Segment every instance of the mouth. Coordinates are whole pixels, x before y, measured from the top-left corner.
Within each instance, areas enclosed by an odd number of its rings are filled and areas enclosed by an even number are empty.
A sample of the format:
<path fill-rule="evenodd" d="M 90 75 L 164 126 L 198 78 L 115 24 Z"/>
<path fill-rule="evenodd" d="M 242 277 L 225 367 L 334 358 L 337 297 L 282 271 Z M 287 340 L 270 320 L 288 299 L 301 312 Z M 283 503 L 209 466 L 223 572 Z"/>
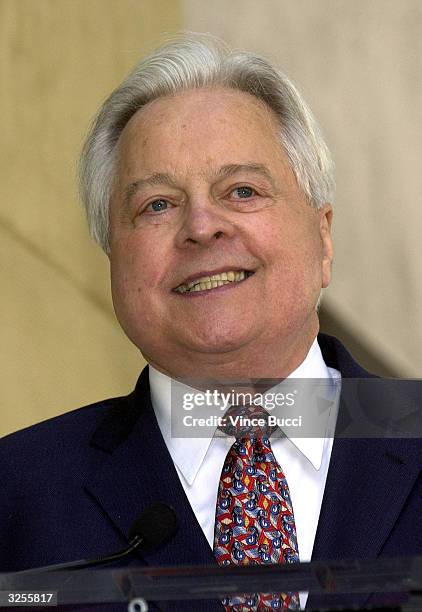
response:
<path fill-rule="evenodd" d="M 233 285 L 244 281 L 255 273 L 254 271 L 246 270 L 230 270 L 228 271 L 222 272 L 210 275 L 205 275 L 192 280 L 176 287 L 173 291 L 180 294 L 187 294 L 191 293 L 212 291 L 226 285 Z"/>

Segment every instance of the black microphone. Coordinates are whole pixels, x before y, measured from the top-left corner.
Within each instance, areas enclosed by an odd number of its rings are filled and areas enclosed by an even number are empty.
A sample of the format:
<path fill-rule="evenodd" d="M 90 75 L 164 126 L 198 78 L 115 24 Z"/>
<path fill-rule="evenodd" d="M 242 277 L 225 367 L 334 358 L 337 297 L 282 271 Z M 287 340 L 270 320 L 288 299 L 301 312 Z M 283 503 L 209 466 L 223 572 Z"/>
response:
<path fill-rule="evenodd" d="M 175 511 L 169 506 L 161 502 L 157 502 L 150 506 L 137 517 L 133 523 L 129 532 L 129 545 L 125 548 L 115 553 L 96 559 L 88 559 L 40 567 L 21 571 L 16 573 L 23 574 L 39 573 L 49 571 L 83 569 L 109 563 L 123 558 L 140 548 L 150 549 L 159 546 L 169 539 L 176 533 L 178 526 L 177 517 Z"/>

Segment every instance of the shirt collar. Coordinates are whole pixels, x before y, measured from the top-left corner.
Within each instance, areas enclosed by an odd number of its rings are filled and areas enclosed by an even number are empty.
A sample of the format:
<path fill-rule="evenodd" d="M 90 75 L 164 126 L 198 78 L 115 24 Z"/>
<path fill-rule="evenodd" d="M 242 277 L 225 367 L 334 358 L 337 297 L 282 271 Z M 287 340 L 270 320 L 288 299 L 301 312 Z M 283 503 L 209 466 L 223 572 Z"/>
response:
<path fill-rule="evenodd" d="M 167 447 L 174 463 L 179 469 L 188 483 L 192 484 L 210 446 L 214 438 L 177 438 L 171 436 L 171 378 L 149 365 L 149 376 L 152 405 L 162 434 Z M 316 337 L 304 361 L 287 378 L 302 378 L 306 379 L 317 378 L 322 379 L 327 378 L 333 381 L 340 379 L 340 373 L 336 370 L 327 367 L 323 359 L 321 351 Z M 322 460 L 325 442 L 325 438 L 295 438 L 289 438 L 294 445 L 312 464 L 317 471 L 320 467 Z M 229 438 L 219 438 L 219 443 L 225 443 L 229 449 L 233 441 Z M 327 423 L 333 419 L 335 424 L 336 411 L 331 411 L 327 416 Z"/>

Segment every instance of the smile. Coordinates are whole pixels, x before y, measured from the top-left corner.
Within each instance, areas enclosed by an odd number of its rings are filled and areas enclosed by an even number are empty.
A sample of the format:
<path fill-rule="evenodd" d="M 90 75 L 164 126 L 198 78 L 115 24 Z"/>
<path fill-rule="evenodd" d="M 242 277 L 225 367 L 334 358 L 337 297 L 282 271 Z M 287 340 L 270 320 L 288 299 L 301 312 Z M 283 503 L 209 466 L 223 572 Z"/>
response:
<path fill-rule="evenodd" d="M 175 288 L 174 291 L 180 294 L 212 290 L 220 287 L 224 285 L 238 283 L 244 281 L 254 273 L 251 271 L 243 270 L 241 271 L 229 271 L 198 278 L 186 284 L 182 284 Z"/>

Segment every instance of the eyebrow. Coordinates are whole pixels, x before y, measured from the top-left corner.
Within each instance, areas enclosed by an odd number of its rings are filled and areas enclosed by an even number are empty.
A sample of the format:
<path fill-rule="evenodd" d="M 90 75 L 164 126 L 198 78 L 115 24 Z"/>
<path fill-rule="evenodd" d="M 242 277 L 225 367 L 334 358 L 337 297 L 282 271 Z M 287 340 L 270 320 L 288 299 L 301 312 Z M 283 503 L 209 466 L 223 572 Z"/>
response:
<path fill-rule="evenodd" d="M 269 170 L 266 166 L 262 164 L 250 163 L 244 164 L 230 164 L 223 166 L 218 170 L 216 174 L 217 178 L 224 178 L 229 177 L 242 172 L 254 172 L 263 176 L 270 182 L 273 187 L 275 187 L 274 181 L 271 174 Z"/>
<path fill-rule="evenodd" d="M 165 185 L 175 187 L 176 183 L 169 174 L 165 173 L 155 173 L 151 175 L 144 178 L 139 179 L 134 182 L 129 184 L 126 188 L 124 192 L 124 201 L 125 205 L 128 205 L 131 198 L 137 191 L 144 187 L 150 186 Z"/>
<path fill-rule="evenodd" d="M 141 178 L 128 185 L 124 192 L 124 202 L 127 207 L 131 198 L 136 192 L 145 187 L 164 185 L 176 188 L 177 186 L 176 181 L 167 173 L 154 173 L 146 177 Z M 228 164 L 221 167 L 212 175 L 218 179 L 226 178 L 242 172 L 253 172 L 261 175 L 268 180 L 275 190 L 275 183 L 269 170 L 264 164 L 249 163 L 244 164 Z"/>

